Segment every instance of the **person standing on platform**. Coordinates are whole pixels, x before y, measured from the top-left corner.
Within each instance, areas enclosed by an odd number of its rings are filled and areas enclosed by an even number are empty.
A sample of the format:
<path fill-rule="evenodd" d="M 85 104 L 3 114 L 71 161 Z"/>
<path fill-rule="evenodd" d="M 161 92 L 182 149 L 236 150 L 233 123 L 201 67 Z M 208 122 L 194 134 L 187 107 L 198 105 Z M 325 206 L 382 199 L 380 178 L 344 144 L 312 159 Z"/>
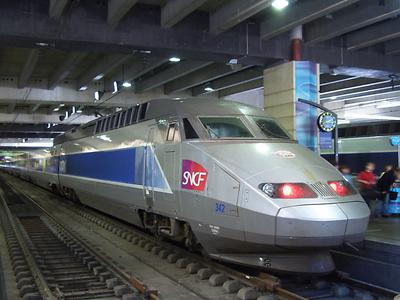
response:
<path fill-rule="evenodd" d="M 375 199 L 376 201 L 377 193 L 375 189 L 376 181 L 376 176 L 374 173 L 375 168 L 375 164 L 371 162 L 367 162 L 364 170 L 358 174 L 357 179 L 360 185 L 360 192 L 362 196 L 367 203 L 371 210 L 372 212 Z"/>
<path fill-rule="evenodd" d="M 389 193 L 392 186 L 396 179 L 396 177 L 395 172 L 392 165 L 386 165 L 384 171 L 380 177 L 377 182 L 377 190 L 378 194 L 376 202 L 375 209 L 373 213 L 373 216 L 378 217 L 382 217 L 380 216 L 385 215 L 385 209 L 389 200 Z"/>
<path fill-rule="evenodd" d="M 400 168 L 397 168 L 395 171 L 396 180 L 395 181 L 390 189 L 387 204 L 384 209 L 386 215 L 399 215 L 400 213 Z"/>
<path fill-rule="evenodd" d="M 339 170 L 343 176 L 349 183 L 353 184 L 353 176 L 351 174 L 351 170 L 348 166 L 344 165 L 343 165 L 341 166 L 340 166 Z"/>

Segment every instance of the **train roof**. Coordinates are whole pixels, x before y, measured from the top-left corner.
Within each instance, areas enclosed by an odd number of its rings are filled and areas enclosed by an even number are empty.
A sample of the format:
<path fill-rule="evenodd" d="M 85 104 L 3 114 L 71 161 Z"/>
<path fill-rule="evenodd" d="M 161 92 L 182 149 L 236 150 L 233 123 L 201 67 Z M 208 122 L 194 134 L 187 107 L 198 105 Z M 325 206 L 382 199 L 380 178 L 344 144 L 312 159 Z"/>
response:
<path fill-rule="evenodd" d="M 170 115 L 182 116 L 213 115 L 230 115 L 243 114 L 260 115 L 262 111 L 258 108 L 229 100 L 219 100 L 204 98 L 189 98 L 175 99 L 166 98 L 151 100 L 100 118 L 94 120 L 76 127 L 54 138 L 55 145 L 93 135 L 97 133 L 104 132 L 122 127 L 131 125 L 148 120 Z"/>

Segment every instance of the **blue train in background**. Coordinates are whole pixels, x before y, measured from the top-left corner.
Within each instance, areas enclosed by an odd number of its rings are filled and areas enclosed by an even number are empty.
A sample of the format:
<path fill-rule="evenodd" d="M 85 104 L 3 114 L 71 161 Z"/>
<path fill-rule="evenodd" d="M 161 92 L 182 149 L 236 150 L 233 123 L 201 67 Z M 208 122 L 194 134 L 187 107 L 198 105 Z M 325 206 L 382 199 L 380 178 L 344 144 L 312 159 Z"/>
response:
<path fill-rule="evenodd" d="M 347 138 L 339 139 L 339 165 L 345 165 L 349 167 L 354 175 L 363 170 L 366 163 L 371 162 L 375 163 L 376 167 L 375 174 L 379 176 L 386 165 L 392 165 L 397 168 L 398 164 L 398 146 L 391 144 L 391 136 L 373 136 L 371 137 Z M 322 150 L 320 155 L 330 162 L 334 162 L 334 158 L 333 149 Z"/>

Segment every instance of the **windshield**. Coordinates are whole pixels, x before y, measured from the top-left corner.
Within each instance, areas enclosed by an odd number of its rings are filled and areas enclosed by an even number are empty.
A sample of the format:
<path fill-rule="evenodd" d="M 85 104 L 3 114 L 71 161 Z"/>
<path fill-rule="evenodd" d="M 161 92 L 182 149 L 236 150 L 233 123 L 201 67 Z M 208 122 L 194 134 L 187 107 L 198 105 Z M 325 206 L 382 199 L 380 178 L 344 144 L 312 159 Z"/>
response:
<path fill-rule="evenodd" d="M 209 134 L 211 138 L 244 138 L 253 137 L 253 136 L 239 117 L 199 117 L 200 120 L 205 128 Z"/>
<path fill-rule="evenodd" d="M 255 122 L 267 138 L 279 138 L 290 139 L 290 138 L 286 132 L 273 120 L 268 118 L 256 117 L 252 117 Z"/>

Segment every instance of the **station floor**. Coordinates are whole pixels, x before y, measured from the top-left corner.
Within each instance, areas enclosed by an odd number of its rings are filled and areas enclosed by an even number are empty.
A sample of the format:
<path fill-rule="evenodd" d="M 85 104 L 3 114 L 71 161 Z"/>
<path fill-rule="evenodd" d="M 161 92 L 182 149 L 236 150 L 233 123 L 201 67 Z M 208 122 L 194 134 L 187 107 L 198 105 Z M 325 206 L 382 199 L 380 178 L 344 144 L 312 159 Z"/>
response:
<path fill-rule="evenodd" d="M 390 244 L 400 246 L 400 217 L 390 217 L 386 218 L 382 218 L 376 219 L 371 220 L 367 231 L 366 240 L 377 242 Z"/>

